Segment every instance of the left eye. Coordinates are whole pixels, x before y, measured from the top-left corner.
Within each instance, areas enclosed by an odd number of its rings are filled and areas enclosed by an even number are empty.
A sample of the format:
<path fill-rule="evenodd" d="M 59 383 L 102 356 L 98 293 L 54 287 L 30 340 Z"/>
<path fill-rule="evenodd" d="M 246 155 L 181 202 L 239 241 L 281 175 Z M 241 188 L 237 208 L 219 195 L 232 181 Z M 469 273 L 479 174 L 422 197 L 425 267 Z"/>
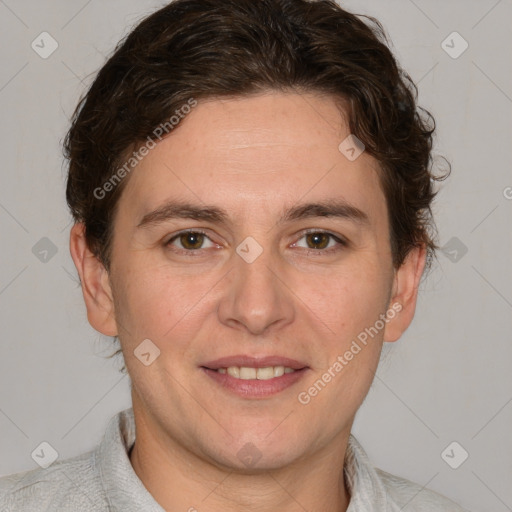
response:
<path fill-rule="evenodd" d="M 318 231 L 312 231 L 306 233 L 302 236 L 300 240 L 305 239 L 306 243 L 305 247 L 297 244 L 298 242 L 293 245 L 296 246 L 303 247 L 307 249 L 319 250 L 336 250 L 337 246 L 344 246 L 346 245 L 345 241 L 334 235 L 328 232 Z"/>

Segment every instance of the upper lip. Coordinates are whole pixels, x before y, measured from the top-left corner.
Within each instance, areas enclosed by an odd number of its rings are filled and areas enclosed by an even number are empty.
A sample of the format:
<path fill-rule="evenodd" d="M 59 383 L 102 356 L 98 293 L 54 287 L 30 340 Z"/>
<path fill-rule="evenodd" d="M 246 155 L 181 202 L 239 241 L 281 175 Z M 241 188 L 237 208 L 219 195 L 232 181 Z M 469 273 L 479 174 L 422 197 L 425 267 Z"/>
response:
<path fill-rule="evenodd" d="M 201 366 L 214 370 L 221 368 L 236 367 L 243 367 L 262 368 L 276 366 L 282 366 L 291 368 L 297 370 L 307 367 L 307 365 L 294 359 L 275 355 L 275 356 L 256 357 L 247 355 L 234 355 L 224 357 L 204 363 Z"/>

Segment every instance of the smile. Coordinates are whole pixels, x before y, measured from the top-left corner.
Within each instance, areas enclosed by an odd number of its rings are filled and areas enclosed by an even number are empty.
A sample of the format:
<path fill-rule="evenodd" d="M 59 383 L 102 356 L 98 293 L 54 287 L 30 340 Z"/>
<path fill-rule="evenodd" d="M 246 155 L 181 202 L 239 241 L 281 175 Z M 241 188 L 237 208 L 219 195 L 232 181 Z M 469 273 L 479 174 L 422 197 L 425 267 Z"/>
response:
<path fill-rule="evenodd" d="M 217 373 L 226 374 L 234 378 L 244 380 L 267 380 L 282 376 L 286 373 L 293 373 L 295 370 L 289 367 L 281 366 L 272 366 L 260 368 L 231 366 L 226 368 L 217 368 Z"/>
<path fill-rule="evenodd" d="M 231 366 L 229 367 L 221 367 L 214 369 L 203 367 L 201 369 L 209 378 L 213 385 L 224 391 L 238 396 L 244 399 L 262 399 L 269 398 L 282 392 L 298 383 L 309 372 L 309 368 L 293 369 L 289 367 L 281 366 L 270 366 L 257 368 L 251 367 L 243 367 Z"/>

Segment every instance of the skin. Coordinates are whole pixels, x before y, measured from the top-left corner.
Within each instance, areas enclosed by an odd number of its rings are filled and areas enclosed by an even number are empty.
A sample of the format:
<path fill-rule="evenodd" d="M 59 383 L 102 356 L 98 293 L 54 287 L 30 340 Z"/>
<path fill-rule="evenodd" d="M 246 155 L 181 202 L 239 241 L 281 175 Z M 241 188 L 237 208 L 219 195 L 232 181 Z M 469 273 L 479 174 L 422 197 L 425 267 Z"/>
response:
<path fill-rule="evenodd" d="M 350 497 L 343 478 L 343 461 L 353 420 L 373 381 L 383 343 L 397 340 L 413 319 L 418 288 L 425 261 L 425 248 L 412 249 L 401 268 L 394 269 L 390 248 L 387 206 L 380 184 L 378 163 L 367 153 L 350 162 L 337 148 L 349 133 L 338 104 L 331 97 L 312 94 L 272 92 L 249 97 L 203 101 L 136 166 L 122 194 L 114 224 L 111 267 L 109 273 L 87 248 L 81 223 L 71 228 L 71 253 L 79 273 L 91 326 L 107 336 L 118 335 L 131 381 L 137 438 L 130 457 L 134 470 L 156 501 L 167 510 L 249 511 L 346 511 Z M 279 355 L 297 359 L 309 367 L 302 380 L 276 395 L 262 399 L 245 399 L 222 389 L 199 369 L 204 362 L 232 354 Z M 296 399 L 299 392 L 307 390 L 346 351 L 360 332 L 376 323 L 380 315 L 399 302 L 401 311 L 305 406 Z M 181 218 L 137 228 L 142 217 L 171 199 L 186 200 L 199 206 L 214 205 L 227 211 L 230 220 L 225 224 Z M 368 223 L 335 217 L 317 217 L 278 223 L 283 208 L 328 199 L 343 199 L 366 214 Z M 160 356 L 146 367 L 133 354 L 143 339 L 150 339 L 160 350 Z M 254 262 L 248 263 L 237 254 L 236 247 L 250 235 L 264 250 Z M 255 466 L 247 467 L 236 455 L 246 443 L 253 443 L 262 456 Z M 178 238 L 166 246 L 171 237 L 189 227 L 206 231 L 203 245 Z M 316 239 L 303 234 L 306 229 L 331 233 L 349 242 L 345 247 L 329 237 Z M 195 256 L 182 254 L 192 247 Z"/>

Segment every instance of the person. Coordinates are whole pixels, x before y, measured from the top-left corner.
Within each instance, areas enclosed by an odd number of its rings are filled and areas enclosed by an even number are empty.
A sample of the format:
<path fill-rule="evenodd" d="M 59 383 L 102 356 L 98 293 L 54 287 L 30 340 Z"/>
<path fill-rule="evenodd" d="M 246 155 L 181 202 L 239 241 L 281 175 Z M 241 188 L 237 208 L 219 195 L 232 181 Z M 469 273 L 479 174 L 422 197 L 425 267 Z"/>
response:
<path fill-rule="evenodd" d="M 75 222 L 70 232 L 70 250 L 80 278 L 89 322 L 99 333 L 114 337 L 131 381 L 132 407 L 114 416 L 100 445 L 91 452 L 1 479 L 2 510 L 260 511 L 452 511 L 463 510 L 451 500 L 410 481 L 374 467 L 351 431 L 356 414 L 371 387 L 384 343 L 397 341 L 413 320 L 420 279 L 436 253 L 435 228 L 431 210 L 436 181 L 446 176 L 434 173 L 432 153 L 434 118 L 417 104 L 416 87 L 391 53 L 379 21 L 350 14 L 332 0 L 176 0 L 147 17 L 120 43 L 76 108 L 64 146 L 69 165 L 66 195 Z"/>

